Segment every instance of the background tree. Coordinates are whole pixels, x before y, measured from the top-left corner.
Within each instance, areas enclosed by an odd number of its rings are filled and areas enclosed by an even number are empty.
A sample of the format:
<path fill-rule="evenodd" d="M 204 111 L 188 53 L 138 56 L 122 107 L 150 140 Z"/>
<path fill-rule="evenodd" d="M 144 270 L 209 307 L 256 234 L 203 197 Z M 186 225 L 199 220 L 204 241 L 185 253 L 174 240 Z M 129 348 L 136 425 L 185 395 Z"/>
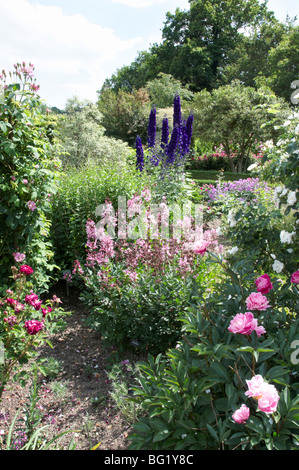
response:
<path fill-rule="evenodd" d="M 237 80 L 228 85 L 222 86 L 210 92 L 204 90 L 195 94 L 193 103 L 194 121 L 194 137 L 199 137 L 200 141 L 211 142 L 216 146 L 222 145 L 229 161 L 231 172 L 244 172 L 248 165 L 250 153 L 259 143 L 272 139 L 276 141 L 280 134 L 275 130 L 278 123 L 282 123 L 288 116 L 290 109 L 283 99 L 277 97 L 267 88 L 256 90 L 251 87 L 247 87 Z M 272 125 L 264 125 L 273 120 L 273 113 L 275 109 L 276 118 Z M 232 158 L 233 154 L 237 156 Z"/>
<path fill-rule="evenodd" d="M 125 142 L 104 135 L 106 131 L 101 122 L 102 116 L 97 105 L 87 100 L 80 100 L 75 96 L 67 101 L 65 112 L 61 117 L 59 114 L 59 125 L 60 143 L 63 149 L 62 160 L 64 166 L 70 165 L 79 167 L 92 162 L 102 166 L 108 164 L 116 164 L 121 167 L 125 164 L 127 157 L 131 154 L 131 150 Z"/>
<path fill-rule="evenodd" d="M 147 82 L 145 87 L 149 94 L 150 99 L 153 104 L 158 108 L 165 108 L 169 107 L 173 105 L 174 96 L 177 94 L 180 96 L 181 100 L 185 100 L 189 101 L 192 100 L 193 94 L 188 88 L 188 86 L 184 87 L 179 80 L 174 79 L 170 74 L 165 74 L 161 72 L 155 79 Z"/>
<path fill-rule="evenodd" d="M 142 88 L 131 93 L 120 90 L 116 93 L 107 87 L 100 92 L 97 105 L 102 115 L 101 123 L 106 130 L 106 135 L 112 137 L 123 140 L 131 145 L 135 144 L 136 134 L 144 138 L 147 134 L 148 118 L 151 106 L 149 96 L 146 90 Z"/>

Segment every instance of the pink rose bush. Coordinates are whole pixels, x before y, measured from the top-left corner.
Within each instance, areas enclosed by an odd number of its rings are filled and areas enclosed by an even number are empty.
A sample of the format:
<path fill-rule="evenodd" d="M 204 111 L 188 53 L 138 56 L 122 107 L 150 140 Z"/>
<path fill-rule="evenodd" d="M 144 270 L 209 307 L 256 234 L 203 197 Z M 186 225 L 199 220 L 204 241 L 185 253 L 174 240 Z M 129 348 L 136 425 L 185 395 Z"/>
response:
<path fill-rule="evenodd" d="M 59 318 L 63 313 L 58 305 L 61 301 L 56 296 L 46 301 L 42 301 L 32 288 L 32 282 L 28 280 L 28 274 L 33 275 L 33 269 L 28 265 L 22 265 L 18 267 L 12 266 L 13 278 L 15 282 L 15 287 L 6 290 L 6 294 L 4 298 L 0 299 L 0 343 L 4 346 L 5 356 L 5 362 L 0 368 L 0 400 L 5 385 L 9 379 L 11 374 L 17 374 L 22 367 L 24 359 L 28 359 L 34 357 L 37 353 L 37 347 L 44 342 L 50 331 L 55 331 L 57 324 L 64 325 Z M 21 253 L 13 253 L 14 258 L 17 263 L 22 262 L 25 256 L 19 256 Z"/>

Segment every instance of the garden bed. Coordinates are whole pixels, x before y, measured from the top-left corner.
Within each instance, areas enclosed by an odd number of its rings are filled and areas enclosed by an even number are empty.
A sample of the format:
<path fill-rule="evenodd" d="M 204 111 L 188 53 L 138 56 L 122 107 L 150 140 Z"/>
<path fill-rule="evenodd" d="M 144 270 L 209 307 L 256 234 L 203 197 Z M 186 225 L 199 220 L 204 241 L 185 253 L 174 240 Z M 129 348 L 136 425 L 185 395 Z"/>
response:
<path fill-rule="evenodd" d="M 88 313 L 80 300 L 78 291 L 71 286 L 67 297 L 64 283 L 55 287 L 54 293 L 62 299 L 64 309 L 73 313 L 66 318 L 67 328 L 61 333 L 51 338 L 53 349 L 47 346 L 41 349 L 39 356 L 46 358 L 52 357 L 59 361 L 61 369 L 53 379 L 45 378 L 41 376 L 39 381 L 41 398 L 38 402 L 42 417 L 42 425 L 49 425 L 46 431 L 48 439 L 64 431 L 73 430 L 79 430 L 75 433 L 66 434 L 61 442 L 61 447 L 66 450 L 70 441 L 75 437 L 76 445 L 76 450 L 87 450 L 100 443 L 98 450 L 119 450 L 126 449 L 128 445 L 127 437 L 129 432 L 130 426 L 116 408 L 114 403 L 109 394 L 110 388 L 107 372 L 113 363 L 117 360 L 122 361 L 115 349 L 106 349 L 101 343 L 100 335 L 85 326 L 84 321 Z M 5 389 L 0 407 L 0 429 L 2 439 L 7 433 L 17 410 L 21 411 L 27 400 L 30 383 L 24 389 L 17 383 L 10 383 Z M 94 398 L 99 398 L 99 405 L 93 402 Z M 131 359 L 126 356 L 122 359 Z"/>

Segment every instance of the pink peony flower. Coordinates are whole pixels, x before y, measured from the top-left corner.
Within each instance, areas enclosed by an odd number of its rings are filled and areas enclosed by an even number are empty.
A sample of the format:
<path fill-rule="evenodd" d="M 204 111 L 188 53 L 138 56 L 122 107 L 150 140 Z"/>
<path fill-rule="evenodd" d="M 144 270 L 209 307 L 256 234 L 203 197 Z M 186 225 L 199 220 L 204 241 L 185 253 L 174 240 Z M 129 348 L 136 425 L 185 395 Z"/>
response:
<path fill-rule="evenodd" d="M 262 411 L 267 414 L 270 414 L 276 411 L 279 399 L 279 396 L 277 391 L 274 385 L 266 383 L 265 382 L 263 389 L 262 395 L 258 400 L 258 407 L 260 411 Z"/>
<path fill-rule="evenodd" d="M 232 417 L 236 423 L 241 424 L 245 423 L 245 422 L 249 417 L 250 413 L 250 409 L 244 404 L 243 403 L 239 409 L 238 409 L 233 413 Z"/>
<path fill-rule="evenodd" d="M 231 321 L 228 330 L 235 334 L 237 333 L 246 335 L 250 335 L 255 330 L 258 336 L 266 332 L 263 326 L 257 326 L 257 320 L 253 316 L 252 312 L 246 312 L 245 314 L 241 313 L 237 314 Z"/>
<path fill-rule="evenodd" d="M 263 393 L 263 388 L 265 383 L 263 377 L 260 375 L 254 375 L 251 380 L 246 380 L 247 385 L 249 390 L 245 392 L 245 395 L 251 397 L 255 399 L 258 399 L 262 397 Z"/>
<path fill-rule="evenodd" d="M 247 308 L 250 310 L 266 310 L 266 309 L 271 307 L 268 302 L 268 299 L 259 292 L 257 293 L 253 293 L 248 296 L 246 300 Z"/>
<path fill-rule="evenodd" d="M 193 251 L 196 253 L 201 255 L 202 256 L 204 255 L 209 245 L 209 242 L 204 240 L 200 240 L 202 241 L 196 242 L 193 246 Z"/>
<path fill-rule="evenodd" d="M 293 283 L 298 284 L 299 282 L 299 272 L 298 270 L 292 274 L 291 279 L 291 283 Z"/>
<path fill-rule="evenodd" d="M 275 386 L 264 381 L 263 377 L 260 375 L 256 375 L 250 380 L 246 380 L 248 387 L 248 391 L 244 394 L 251 397 L 258 401 L 258 406 L 259 410 L 265 412 L 266 414 L 270 414 L 276 411 L 279 399 L 279 396 Z"/>
<path fill-rule="evenodd" d="M 228 328 L 228 330 L 235 334 L 238 333 L 247 335 L 251 334 L 253 325 L 253 319 L 254 321 L 253 314 L 250 312 L 246 312 L 245 314 L 241 313 L 235 315 L 235 317 L 231 320 L 230 325 Z"/>
<path fill-rule="evenodd" d="M 38 333 L 44 326 L 44 323 L 37 320 L 29 320 L 25 322 L 24 326 L 27 331 L 29 335 L 34 335 Z"/>
<path fill-rule="evenodd" d="M 34 272 L 32 268 L 30 266 L 26 265 L 22 265 L 21 267 L 20 265 L 20 272 L 25 274 L 28 275 L 32 274 Z"/>
<path fill-rule="evenodd" d="M 273 284 L 271 283 L 270 278 L 268 274 L 262 274 L 255 282 L 258 292 L 260 292 L 262 294 L 266 294 L 273 288 Z"/>

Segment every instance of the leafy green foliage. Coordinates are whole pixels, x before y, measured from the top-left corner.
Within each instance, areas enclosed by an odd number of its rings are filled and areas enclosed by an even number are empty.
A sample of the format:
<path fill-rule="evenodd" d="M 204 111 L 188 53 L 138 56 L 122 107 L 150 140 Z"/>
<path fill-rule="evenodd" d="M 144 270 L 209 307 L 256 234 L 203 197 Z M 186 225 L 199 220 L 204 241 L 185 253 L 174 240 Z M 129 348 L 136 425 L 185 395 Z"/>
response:
<path fill-rule="evenodd" d="M 10 75 L 13 83 L 6 84 L 6 73 L 3 78 L 5 84 L 4 98 L 0 105 L 0 195 L 0 251 L 1 259 L 0 274 L 4 284 L 8 285 L 13 252 L 20 251 L 26 253 L 27 260 L 32 266 L 37 274 L 36 279 L 37 285 L 44 290 L 50 281 L 50 272 L 54 269 L 52 248 L 49 239 L 50 219 L 49 221 L 50 198 L 55 192 L 55 179 L 60 163 L 54 154 L 54 148 L 47 135 L 48 129 L 46 116 L 41 113 L 41 103 L 39 98 L 36 94 L 36 86 L 32 76 L 33 70 L 31 66 L 27 70 L 24 64 L 16 64 L 14 73 Z"/>

